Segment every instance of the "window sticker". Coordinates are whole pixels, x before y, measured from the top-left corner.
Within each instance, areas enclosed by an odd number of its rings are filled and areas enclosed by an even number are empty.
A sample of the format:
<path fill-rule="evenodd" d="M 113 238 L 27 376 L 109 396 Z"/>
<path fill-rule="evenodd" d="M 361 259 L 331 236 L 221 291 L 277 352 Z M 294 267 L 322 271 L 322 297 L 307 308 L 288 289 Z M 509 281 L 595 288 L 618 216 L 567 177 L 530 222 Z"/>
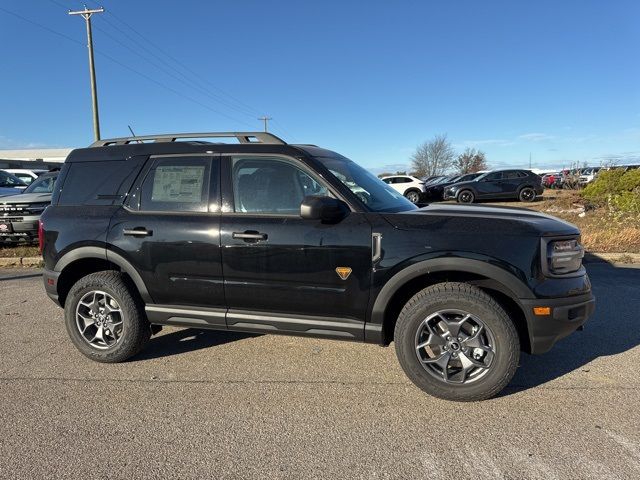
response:
<path fill-rule="evenodd" d="M 155 202 L 167 202 L 198 203 L 202 201 L 202 195 L 205 167 L 203 166 L 158 166 L 155 171 L 151 200 Z"/>

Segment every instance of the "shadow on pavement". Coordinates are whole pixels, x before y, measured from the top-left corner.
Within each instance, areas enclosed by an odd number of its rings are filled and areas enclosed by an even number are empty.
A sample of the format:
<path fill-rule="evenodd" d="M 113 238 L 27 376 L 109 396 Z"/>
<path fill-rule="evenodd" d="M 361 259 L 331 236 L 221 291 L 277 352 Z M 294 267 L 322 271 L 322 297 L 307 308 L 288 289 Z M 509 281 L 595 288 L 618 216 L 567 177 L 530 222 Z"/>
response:
<path fill-rule="evenodd" d="M 212 330 L 201 330 L 189 328 L 166 334 L 152 337 L 145 349 L 131 360 L 133 362 L 165 357 L 217 346 L 236 341 L 261 336 L 258 334 Z"/>
<path fill-rule="evenodd" d="M 579 369 L 589 370 L 588 363 L 600 357 L 620 354 L 640 345 L 640 268 L 617 268 L 610 264 L 604 262 L 586 265 L 596 299 L 596 311 L 585 325 L 585 330 L 576 332 L 558 342 L 549 353 L 537 356 L 522 354 L 521 365 L 512 381 L 502 395 L 506 395 L 540 385 Z"/>

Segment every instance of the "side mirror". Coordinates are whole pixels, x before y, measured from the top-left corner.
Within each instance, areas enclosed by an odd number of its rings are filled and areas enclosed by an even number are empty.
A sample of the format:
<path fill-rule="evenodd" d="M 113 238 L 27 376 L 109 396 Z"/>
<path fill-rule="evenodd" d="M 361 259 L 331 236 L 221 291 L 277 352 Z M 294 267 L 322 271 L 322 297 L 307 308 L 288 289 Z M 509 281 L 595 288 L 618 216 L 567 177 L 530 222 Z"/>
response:
<path fill-rule="evenodd" d="M 347 216 L 351 212 L 348 206 L 344 201 L 326 196 L 306 196 L 303 200 L 300 207 L 300 215 L 303 219 L 320 220 L 327 223 L 334 223 L 338 222 Z"/>

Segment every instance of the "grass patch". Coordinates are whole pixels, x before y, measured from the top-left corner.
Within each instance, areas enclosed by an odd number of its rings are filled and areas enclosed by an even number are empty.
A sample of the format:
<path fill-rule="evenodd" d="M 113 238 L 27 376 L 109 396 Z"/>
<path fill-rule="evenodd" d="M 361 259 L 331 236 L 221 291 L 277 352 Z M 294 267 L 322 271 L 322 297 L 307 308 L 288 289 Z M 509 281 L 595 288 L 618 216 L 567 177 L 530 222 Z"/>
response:
<path fill-rule="evenodd" d="M 559 218 L 575 225 L 581 230 L 583 244 L 588 251 L 603 253 L 640 253 L 640 214 L 615 212 L 605 206 L 600 207 L 588 204 L 585 210 L 585 201 L 580 191 L 566 190 L 545 190 L 543 197 L 532 203 L 521 203 L 516 201 L 506 202 L 485 202 L 487 206 L 496 205 L 523 208 L 539 211 Z"/>

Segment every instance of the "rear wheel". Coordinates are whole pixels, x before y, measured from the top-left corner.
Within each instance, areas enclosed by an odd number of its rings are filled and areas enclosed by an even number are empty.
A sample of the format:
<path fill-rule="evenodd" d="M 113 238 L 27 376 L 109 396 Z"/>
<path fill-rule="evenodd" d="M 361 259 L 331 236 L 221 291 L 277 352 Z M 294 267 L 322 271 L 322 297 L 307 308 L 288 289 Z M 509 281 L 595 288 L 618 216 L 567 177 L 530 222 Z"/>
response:
<path fill-rule="evenodd" d="M 416 190 L 411 190 L 407 192 L 406 192 L 404 196 L 410 201 L 414 204 L 418 203 L 420 198 L 420 192 Z"/>
<path fill-rule="evenodd" d="M 146 318 L 141 300 L 137 296 L 124 275 L 119 272 L 105 271 L 91 274 L 82 278 L 71 288 L 65 303 L 65 324 L 70 338 L 78 350 L 92 360 L 108 363 L 122 362 L 138 353 L 151 337 L 151 328 Z"/>
<path fill-rule="evenodd" d="M 518 336 L 514 325 L 502 307 L 491 297 L 478 288 L 464 283 L 442 283 L 424 289 L 411 298 L 400 313 L 394 332 L 396 353 L 402 368 L 415 385 L 431 395 L 445 399 L 459 401 L 477 401 L 495 396 L 509 383 L 517 368 L 520 348 Z"/>
<path fill-rule="evenodd" d="M 457 199 L 458 203 L 473 203 L 475 200 L 475 196 L 473 192 L 469 190 L 464 190 L 458 193 Z"/>
<path fill-rule="evenodd" d="M 522 202 L 532 202 L 534 201 L 536 197 L 536 193 L 534 189 L 530 187 L 525 187 L 520 191 L 519 196 L 519 200 Z"/>

